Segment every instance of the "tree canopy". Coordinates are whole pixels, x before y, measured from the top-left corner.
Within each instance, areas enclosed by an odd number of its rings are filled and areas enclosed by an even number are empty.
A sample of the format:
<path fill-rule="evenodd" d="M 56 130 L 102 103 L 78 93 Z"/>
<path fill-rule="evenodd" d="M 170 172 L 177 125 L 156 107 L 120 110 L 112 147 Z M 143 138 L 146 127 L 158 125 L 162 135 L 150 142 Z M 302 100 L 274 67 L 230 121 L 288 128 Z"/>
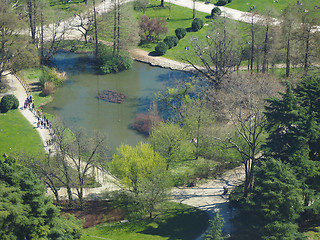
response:
<path fill-rule="evenodd" d="M 80 221 L 76 220 L 73 216 L 65 217 L 59 217 L 59 210 L 52 202 L 50 198 L 45 196 L 45 188 L 31 171 L 25 167 L 15 164 L 10 157 L 0 161 L 0 223 L 1 229 L 0 234 L 0 238 L 5 240 L 24 239 L 80 239 L 82 226 Z"/>

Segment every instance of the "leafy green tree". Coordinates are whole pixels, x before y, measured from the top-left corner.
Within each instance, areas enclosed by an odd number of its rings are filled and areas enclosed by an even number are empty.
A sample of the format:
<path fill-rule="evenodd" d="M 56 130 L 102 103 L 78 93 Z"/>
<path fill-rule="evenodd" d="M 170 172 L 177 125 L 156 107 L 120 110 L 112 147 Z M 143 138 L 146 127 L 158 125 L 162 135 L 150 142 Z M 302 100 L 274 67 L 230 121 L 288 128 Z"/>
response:
<path fill-rule="evenodd" d="M 134 193 L 138 195 L 138 184 L 141 180 L 149 177 L 151 173 L 158 170 L 161 171 L 166 169 L 166 163 L 165 159 L 161 157 L 159 153 L 155 152 L 152 148 L 150 144 L 141 142 L 138 146 L 134 147 L 127 145 L 122 145 L 117 148 L 117 153 L 113 157 L 113 159 L 110 165 L 111 172 L 120 179 L 121 183 Z"/>
<path fill-rule="evenodd" d="M 187 136 L 183 130 L 179 125 L 172 122 L 167 123 L 161 123 L 154 128 L 150 136 L 150 143 L 154 150 L 160 154 L 166 161 L 166 169 L 168 170 L 171 164 L 176 161 L 182 160 L 187 158 L 192 154 L 188 150 L 186 144 L 188 144 Z"/>
<path fill-rule="evenodd" d="M 37 177 L 28 169 L 22 166 L 15 164 L 11 157 L 9 157 L 4 160 L 0 160 L 0 223 L 1 229 L 0 234 L 0 238 L 5 240 L 24 239 L 80 239 L 82 226 L 80 222 L 71 217 L 68 219 L 59 217 L 59 209 L 53 205 L 51 199 L 45 196 L 45 187 L 41 185 Z"/>
<path fill-rule="evenodd" d="M 120 178 L 120 182 L 130 191 L 124 191 L 123 194 L 125 197 L 125 206 L 129 212 L 128 214 L 141 216 L 144 213 L 148 213 L 150 218 L 152 218 L 156 205 L 164 201 L 168 196 L 168 191 L 171 185 L 169 176 L 166 170 L 166 161 L 156 152 L 152 148 L 149 143 L 140 143 L 140 145 L 133 147 L 126 145 L 121 145 L 117 150 L 117 152 L 114 156 L 110 166 L 111 172 Z"/>

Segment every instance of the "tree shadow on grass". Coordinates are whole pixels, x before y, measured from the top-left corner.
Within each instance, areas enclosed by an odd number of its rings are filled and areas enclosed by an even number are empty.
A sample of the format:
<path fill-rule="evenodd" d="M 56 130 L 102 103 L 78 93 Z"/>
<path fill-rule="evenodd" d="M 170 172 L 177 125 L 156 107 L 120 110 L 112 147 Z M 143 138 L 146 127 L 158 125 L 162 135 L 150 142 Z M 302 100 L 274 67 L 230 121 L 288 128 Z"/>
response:
<path fill-rule="evenodd" d="M 174 239 L 193 240 L 200 236 L 208 227 L 208 223 L 209 217 L 206 213 L 196 209 L 190 208 L 191 209 L 177 211 L 166 213 L 171 215 L 164 221 L 158 220 L 160 221 L 155 220 L 159 227 L 155 228 L 150 226 L 146 229 L 140 232 L 141 233 L 145 234 L 162 236 L 172 240 Z"/>

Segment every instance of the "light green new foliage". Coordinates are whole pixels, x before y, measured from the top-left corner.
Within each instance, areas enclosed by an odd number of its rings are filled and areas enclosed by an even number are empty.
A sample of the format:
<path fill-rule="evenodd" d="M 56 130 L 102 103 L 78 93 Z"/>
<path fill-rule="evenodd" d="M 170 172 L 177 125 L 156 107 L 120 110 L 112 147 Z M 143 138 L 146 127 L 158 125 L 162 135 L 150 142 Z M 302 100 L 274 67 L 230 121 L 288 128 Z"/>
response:
<path fill-rule="evenodd" d="M 110 167 L 111 172 L 121 179 L 121 182 L 127 187 L 134 192 L 138 191 L 137 190 L 137 184 L 141 179 L 148 178 L 150 174 L 155 171 L 160 170 L 166 170 L 166 164 L 165 159 L 161 157 L 159 153 L 155 152 L 152 148 L 150 144 L 146 143 L 140 143 L 138 146 L 134 147 L 127 145 L 122 145 L 117 148 L 117 153 L 113 157 Z"/>

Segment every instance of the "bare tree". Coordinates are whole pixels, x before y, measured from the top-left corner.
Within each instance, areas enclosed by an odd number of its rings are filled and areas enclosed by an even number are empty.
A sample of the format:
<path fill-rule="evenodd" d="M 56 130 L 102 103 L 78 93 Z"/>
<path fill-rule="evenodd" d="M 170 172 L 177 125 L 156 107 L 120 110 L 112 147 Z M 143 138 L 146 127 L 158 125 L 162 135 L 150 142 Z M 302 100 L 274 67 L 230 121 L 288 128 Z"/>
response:
<path fill-rule="evenodd" d="M 214 90 L 212 95 L 213 99 L 213 104 L 217 115 L 224 117 L 227 121 L 227 126 L 233 126 L 233 130 L 229 132 L 228 137 L 224 138 L 215 137 L 217 144 L 224 148 L 235 148 L 241 156 L 245 169 L 245 178 L 244 195 L 247 196 L 254 184 L 254 168 L 260 158 L 259 154 L 261 145 L 264 139 L 263 135 L 266 124 L 266 119 L 263 112 L 265 103 L 265 98 L 276 94 L 281 87 L 277 80 L 273 76 L 256 74 L 248 75 L 240 75 L 235 75 L 231 77 L 221 85 L 220 89 Z"/>
<path fill-rule="evenodd" d="M 89 10 L 88 12 L 82 13 L 77 14 L 78 18 L 79 18 L 80 22 L 76 21 L 76 25 L 74 25 L 75 28 L 79 31 L 80 31 L 85 40 L 85 43 L 89 42 L 88 41 L 88 34 L 94 30 L 94 23 L 95 25 L 93 10 Z"/>
<path fill-rule="evenodd" d="M 228 19 L 224 18 L 217 18 L 214 22 L 207 34 L 205 41 L 201 41 L 196 38 L 192 38 L 191 41 L 193 52 L 193 57 L 189 54 L 184 60 L 191 64 L 196 70 L 198 72 L 205 77 L 208 81 L 212 83 L 217 87 L 222 82 L 223 78 L 232 72 L 237 71 L 242 59 L 241 50 L 242 46 L 236 30 L 231 24 Z M 193 59 L 196 55 L 201 64 L 199 67 Z"/>

